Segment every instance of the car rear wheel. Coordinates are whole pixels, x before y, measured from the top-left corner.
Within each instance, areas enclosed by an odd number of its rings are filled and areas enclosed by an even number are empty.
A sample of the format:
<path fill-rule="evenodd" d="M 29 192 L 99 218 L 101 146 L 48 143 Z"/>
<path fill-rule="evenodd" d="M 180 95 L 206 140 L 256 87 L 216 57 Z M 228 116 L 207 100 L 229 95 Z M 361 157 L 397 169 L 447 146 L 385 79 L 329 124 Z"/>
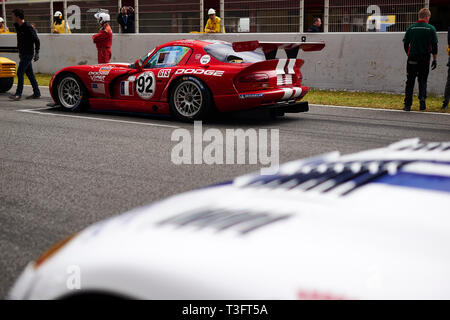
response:
<path fill-rule="evenodd" d="M 62 106 L 65 109 L 72 111 L 77 111 L 81 110 L 87 106 L 87 94 L 86 90 L 84 86 L 81 82 L 76 75 L 68 74 L 61 77 L 58 82 L 57 86 L 56 95 L 58 104 Z"/>
<path fill-rule="evenodd" d="M 183 121 L 204 120 L 211 113 L 212 107 L 212 100 L 211 95 L 207 87 L 199 80 L 193 77 L 184 78 L 177 83 L 176 83 L 171 91 L 170 98 L 170 106 L 172 114 L 178 119 Z"/>
<path fill-rule="evenodd" d="M 10 78 L 0 78 L 0 93 L 4 93 L 8 91 L 12 88 L 14 82 L 14 78 L 12 77 Z"/>

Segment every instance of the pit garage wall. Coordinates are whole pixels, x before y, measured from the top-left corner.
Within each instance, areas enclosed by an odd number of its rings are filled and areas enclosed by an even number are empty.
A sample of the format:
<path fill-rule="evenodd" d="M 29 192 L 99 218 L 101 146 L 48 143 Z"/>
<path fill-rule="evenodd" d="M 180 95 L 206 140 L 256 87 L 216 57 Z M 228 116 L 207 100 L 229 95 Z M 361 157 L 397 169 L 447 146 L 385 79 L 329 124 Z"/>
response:
<path fill-rule="evenodd" d="M 302 69 L 304 77 L 304 84 L 315 88 L 388 92 L 403 93 L 406 74 L 406 56 L 404 52 L 402 43 L 403 33 L 324 33 L 304 35 L 307 41 L 325 41 L 326 45 L 324 51 L 306 53 L 302 52 L 299 56 L 307 61 Z M 139 57 L 158 45 L 172 40 L 183 39 L 216 39 L 228 41 L 264 40 L 269 41 L 302 41 L 302 35 L 298 34 L 232 34 L 214 35 L 192 34 L 142 34 L 128 35 L 118 34 L 114 35 L 112 62 L 134 62 Z M 81 64 L 95 64 L 97 52 L 90 35 L 83 34 L 61 35 L 40 34 L 41 44 L 40 62 L 34 64 L 35 71 L 43 73 L 53 73 L 66 66 Z M 447 77 L 447 67 L 448 57 L 446 51 L 447 33 L 438 33 L 439 43 L 438 68 L 430 73 L 428 88 L 430 93 L 442 95 Z M 16 42 L 15 35 L 0 35 L 0 46 L 15 46 Z M 14 54 L 0 54 L 17 61 L 18 57 Z M 278 55 L 284 56 L 284 52 Z"/>

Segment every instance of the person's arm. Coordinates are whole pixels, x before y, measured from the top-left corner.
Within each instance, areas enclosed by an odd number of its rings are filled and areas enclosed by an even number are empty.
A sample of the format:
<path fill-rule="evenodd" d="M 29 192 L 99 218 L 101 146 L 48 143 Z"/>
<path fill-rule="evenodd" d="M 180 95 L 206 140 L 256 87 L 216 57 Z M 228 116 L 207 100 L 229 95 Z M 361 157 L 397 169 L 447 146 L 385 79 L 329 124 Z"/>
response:
<path fill-rule="evenodd" d="M 404 38 L 403 39 L 404 46 L 404 50 L 407 55 L 409 55 L 410 41 L 410 29 L 408 29 L 405 34 Z"/>
<path fill-rule="evenodd" d="M 450 26 L 448 29 L 448 44 L 450 47 Z"/>
<path fill-rule="evenodd" d="M 35 46 L 35 51 L 38 52 L 40 51 L 40 41 L 38 37 L 35 29 L 31 26 L 30 25 L 29 29 L 31 33 L 32 39 Z"/>
<path fill-rule="evenodd" d="M 67 34 L 71 34 L 71 31 L 69 26 L 67 22 L 66 24 L 67 30 Z"/>
<path fill-rule="evenodd" d="M 35 53 L 34 60 L 35 62 L 39 60 L 40 42 L 39 38 L 38 37 L 35 29 L 33 26 L 29 26 L 29 31 L 31 32 L 32 40 L 34 44 L 35 48 Z"/>
<path fill-rule="evenodd" d="M 219 18 L 217 18 L 217 22 L 215 26 L 214 33 L 220 33 L 221 31 L 221 19 Z"/>
<path fill-rule="evenodd" d="M 209 33 L 210 31 L 210 21 L 208 18 L 204 31 L 205 33 Z"/>
<path fill-rule="evenodd" d="M 103 41 L 107 39 L 108 38 L 108 34 L 105 30 L 101 30 L 96 34 L 92 36 L 94 43 L 98 43 Z"/>
<path fill-rule="evenodd" d="M 117 18 L 117 21 L 119 25 L 123 26 L 124 24 L 121 13 L 120 12 Z"/>

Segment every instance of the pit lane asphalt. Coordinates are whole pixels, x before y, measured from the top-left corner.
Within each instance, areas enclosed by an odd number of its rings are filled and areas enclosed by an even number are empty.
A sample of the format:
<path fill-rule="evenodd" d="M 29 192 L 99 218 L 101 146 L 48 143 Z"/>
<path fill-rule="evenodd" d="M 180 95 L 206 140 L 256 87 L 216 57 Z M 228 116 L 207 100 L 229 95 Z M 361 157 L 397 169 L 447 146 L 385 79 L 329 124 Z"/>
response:
<path fill-rule="evenodd" d="M 75 114 L 52 110 L 42 110 L 51 101 L 47 90 L 42 88 L 43 98 L 39 100 L 14 102 L 9 100 L 5 94 L 0 96 L 0 298 L 5 298 L 10 287 L 28 262 L 35 258 L 51 245 L 65 237 L 97 221 L 174 194 L 226 180 L 259 169 L 254 165 L 188 165 L 176 166 L 170 161 L 171 150 L 175 143 L 171 141 L 171 134 L 176 127 L 192 129 L 192 125 L 178 122 L 168 119 L 113 114 L 85 113 Z M 277 120 L 262 116 L 250 115 L 233 116 L 204 125 L 204 129 L 213 127 L 223 130 L 227 128 L 280 128 L 280 163 L 336 150 L 344 154 L 382 146 L 406 138 L 419 137 L 427 141 L 450 141 L 450 115 L 395 112 L 389 111 L 312 106 L 309 113 L 293 115 Z M 31 88 L 26 86 L 24 95 L 31 94 Z M 25 109 L 33 112 L 18 112 Z"/>

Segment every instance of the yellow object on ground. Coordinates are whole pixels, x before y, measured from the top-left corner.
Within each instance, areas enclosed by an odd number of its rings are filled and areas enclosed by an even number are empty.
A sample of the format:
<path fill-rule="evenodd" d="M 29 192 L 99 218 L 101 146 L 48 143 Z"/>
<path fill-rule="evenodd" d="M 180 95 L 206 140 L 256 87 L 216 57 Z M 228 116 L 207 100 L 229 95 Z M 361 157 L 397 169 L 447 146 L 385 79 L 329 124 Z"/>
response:
<path fill-rule="evenodd" d="M 10 90 L 14 82 L 14 78 L 16 75 L 17 66 L 15 62 L 7 58 L 1 57 L 0 58 L 0 93 L 6 92 Z"/>
<path fill-rule="evenodd" d="M 220 33 L 221 27 L 221 18 L 217 17 L 216 16 L 213 22 L 211 19 L 208 19 L 208 20 L 205 27 L 205 33 Z"/>
<path fill-rule="evenodd" d="M 450 45 L 447 45 L 447 53 L 450 57 Z"/>
<path fill-rule="evenodd" d="M 55 23 L 57 22 L 54 22 L 52 31 L 53 33 L 62 34 L 66 33 L 65 30 L 65 24 L 66 24 L 64 20 L 62 20 L 62 23 L 58 24 Z M 71 34 L 71 31 L 68 25 L 67 26 L 67 34 Z"/>

